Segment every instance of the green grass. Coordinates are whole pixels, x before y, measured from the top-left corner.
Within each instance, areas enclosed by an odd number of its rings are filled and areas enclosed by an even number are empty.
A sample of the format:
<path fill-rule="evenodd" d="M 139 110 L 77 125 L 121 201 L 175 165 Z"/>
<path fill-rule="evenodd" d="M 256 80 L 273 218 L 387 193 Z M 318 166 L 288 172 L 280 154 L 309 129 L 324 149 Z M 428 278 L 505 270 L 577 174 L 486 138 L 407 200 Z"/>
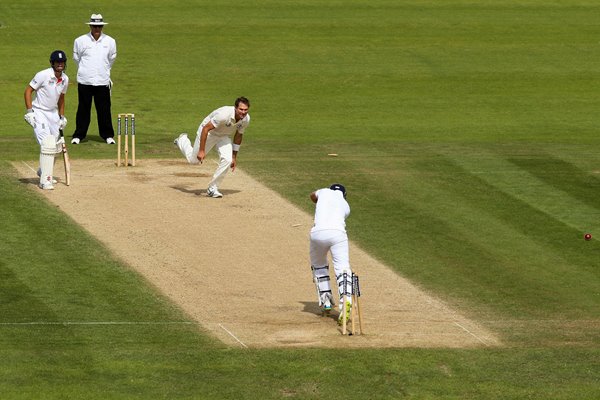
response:
<path fill-rule="evenodd" d="M 600 108 L 597 54 L 599 5 L 591 1 L 316 1 L 179 1 L 170 5 L 155 0 L 112 2 L 82 2 L 75 8 L 25 1 L 0 5 L 0 56 L 7 61 L 0 81 L 2 126 L 0 130 L 0 255 L 0 392 L 3 398 L 339 398 L 344 386 L 346 398 L 384 398 L 509 399 L 522 398 L 593 399 L 599 391 L 600 239 L 600 167 L 600 137 L 595 116 Z M 349 236 L 376 257 L 500 335 L 505 347 L 495 349 L 241 350 L 220 345 L 62 213 L 20 185 L 8 162 L 37 158 L 38 149 L 24 120 L 23 90 L 35 72 L 46 67 L 50 51 L 60 47 L 71 57 L 72 39 L 86 31 L 85 21 L 93 11 L 103 13 L 120 52 L 114 68 L 113 112 L 136 112 L 139 158 L 180 157 L 171 144 L 176 132 L 194 132 L 206 113 L 242 94 L 252 99 L 251 120 L 238 165 L 310 213 L 309 191 L 339 181 L 347 185 L 352 212 L 348 224 Z M 93 121 L 86 145 L 70 147 L 72 158 L 114 158 L 113 149 L 101 143 Z M 77 94 L 74 85 L 67 95 L 68 137 L 74 128 Z M 76 66 L 69 62 L 67 73 L 75 81 Z M 594 241 L 582 241 L 584 232 L 594 233 Z M 46 17 L 33 18 L 32 8 Z M 112 325 L 79 324 L 105 321 Z"/>

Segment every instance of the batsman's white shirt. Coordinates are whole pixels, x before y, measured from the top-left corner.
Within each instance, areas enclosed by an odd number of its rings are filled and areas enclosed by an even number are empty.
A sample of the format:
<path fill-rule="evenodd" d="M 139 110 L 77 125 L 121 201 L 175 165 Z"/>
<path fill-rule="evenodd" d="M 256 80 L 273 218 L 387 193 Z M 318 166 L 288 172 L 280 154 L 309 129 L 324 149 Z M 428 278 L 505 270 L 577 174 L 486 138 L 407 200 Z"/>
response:
<path fill-rule="evenodd" d="M 96 42 L 90 32 L 75 39 L 73 51 L 73 59 L 78 65 L 77 82 L 85 85 L 100 86 L 107 86 L 111 83 L 110 76 L 110 72 L 117 55 L 116 41 L 111 37 L 103 33 Z"/>
<path fill-rule="evenodd" d="M 237 132 L 243 134 L 250 121 L 250 115 L 248 114 L 241 120 L 236 122 L 235 117 L 235 106 L 223 106 L 213 111 L 203 120 L 198 129 L 197 133 L 200 135 L 204 126 L 211 122 L 215 128 L 210 131 L 208 135 L 217 136 L 229 136 Z"/>
<path fill-rule="evenodd" d="M 69 79 L 66 74 L 62 73 L 61 78 L 57 79 L 52 68 L 48 68 L 37 73 L 29 84 L 35 91 L 35 97 L 32 102 L 35 117 L 35 125 L 33 129 L 36 139 L 40 145 L 45 137 L 51 135 L 58 139 L 59 135 L 59 126 L 58 101 L 61 95 L 67 93 Z"/>
<path fill-rule="evenodd" d="M 48 68 L 37 73 L 30 82 L 29 84 L 35 91 L 35 97 L 32 103 L 33 108 L 45 111 L 58 111 L 58 101 L 61 94 L 66 94 L 68 87 L 68 78 L 66 74 L 62 73 L 61 78 L 57 79 L 52 68 Z"/>
<path fill-rule="evenodd" d="M 350 208 L 341 191 L 337 190 L 332 190 L 328 188 L 317 190 L 316 195 L 318 200 L 316 204 L 315 212 L 314 225 L 310 232 L 315 232 L 325 230 L 338 230 L 345 233 L 345 219 L 350 215 Z"/>

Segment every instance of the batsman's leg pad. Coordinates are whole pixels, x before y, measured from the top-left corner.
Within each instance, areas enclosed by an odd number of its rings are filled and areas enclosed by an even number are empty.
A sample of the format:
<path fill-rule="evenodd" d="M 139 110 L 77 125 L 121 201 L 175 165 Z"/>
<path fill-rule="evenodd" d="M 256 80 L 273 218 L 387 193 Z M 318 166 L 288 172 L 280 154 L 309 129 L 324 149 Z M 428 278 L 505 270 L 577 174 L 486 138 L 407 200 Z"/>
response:
<path fill-rule="evenodd" d="M 40 187 L 44 188 L 48 188 L 52 187 L 54 162 L 55 157 L 57 149 L 56 140 L 53 136 L 49 135 L 43 138 L 41 143 L 40 160 Z"/>
<path fill-rule="evenodd" d="M 342 326 L 343 325 L 344 317 L 345 314 L 346 323 L 352 319 L 352 302 L 349 300 L 344 301 L 346 302 L 340 303 L 340 313 L 338 317 L 338 325 Z"/>
<path fill-rule="evenodd" d="M 331 289 L 329 271 L 329 266 L 328 265 L 321 267 L 317 267 L 311 266 L 313 274 L 313 278 L 316 288 L 319 301 L 319 306 L 323 306 L 324 295 L 328 295 L 333 304 L 333 300 L 331 294 L 332 293 Z"/>
<path fill-rule="evenodd" d="M 344 299 L 351 304 L 352 292 L 352 271 L 346 271 L 336 275 L 336 279 L 338 284 L 338 289 L 340 300 L 340 305 L 343 305 Z"/>

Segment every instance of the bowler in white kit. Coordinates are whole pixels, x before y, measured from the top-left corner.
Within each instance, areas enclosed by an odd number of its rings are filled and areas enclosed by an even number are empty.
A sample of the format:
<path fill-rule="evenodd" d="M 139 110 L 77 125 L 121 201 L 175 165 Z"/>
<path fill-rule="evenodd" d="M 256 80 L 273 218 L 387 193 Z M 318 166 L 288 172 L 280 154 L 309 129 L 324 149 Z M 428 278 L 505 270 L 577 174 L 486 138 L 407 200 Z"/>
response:
<path fill-rule="evenodd" d="M 198 129 L 196 138 L 193 147 L 187 133 L 182 133 L 174 142 L 190 164 L 203 163 L 207 153 L 215 146 L 219 156 L 219 164 L 207 188 L 207 196 L 214 198 L 219 198 L 223 196 L 219 188 L 230 167 L 233 172 L 237 164 L 237 155 L 240 149 L 244 133 L 250 122 L 249 108 L 250 104 L 249 100 L 243 96 L 235 100 L 234 106 L 223 106 L 213 111 L 203 120 Z M 233 143 L 231 138 L 233 134 Z"/>

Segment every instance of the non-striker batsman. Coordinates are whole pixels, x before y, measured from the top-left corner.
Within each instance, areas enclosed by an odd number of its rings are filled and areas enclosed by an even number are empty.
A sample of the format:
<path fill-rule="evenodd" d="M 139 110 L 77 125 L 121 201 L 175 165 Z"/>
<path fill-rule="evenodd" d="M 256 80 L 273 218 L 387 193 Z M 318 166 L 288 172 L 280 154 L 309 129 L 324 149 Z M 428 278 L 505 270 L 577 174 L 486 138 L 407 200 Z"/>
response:
<path fill-rule="evenodd" d="M 24 117 L 25 121 L 33 127 L 34 134 L 40 146 L 40 151 L 38 175 L 40 178 L 39 187 L 46 190 L 54 189 L 53 183 L 57 183 L 53 178 L 54 159 L 56 154 L 62 151 L 62 144 L 64 140 L 59 133 L 67 124 L 67 120 L 64 115 L 65 109 L 65 96 L 67 92 L 69 81 L 65 71 L 67 59 L 63 50 L 56 50 L 50 54 L 50 67 L 37 73 L 26 88 L 24 94 L 25 104 L 27 111 Z"/>

